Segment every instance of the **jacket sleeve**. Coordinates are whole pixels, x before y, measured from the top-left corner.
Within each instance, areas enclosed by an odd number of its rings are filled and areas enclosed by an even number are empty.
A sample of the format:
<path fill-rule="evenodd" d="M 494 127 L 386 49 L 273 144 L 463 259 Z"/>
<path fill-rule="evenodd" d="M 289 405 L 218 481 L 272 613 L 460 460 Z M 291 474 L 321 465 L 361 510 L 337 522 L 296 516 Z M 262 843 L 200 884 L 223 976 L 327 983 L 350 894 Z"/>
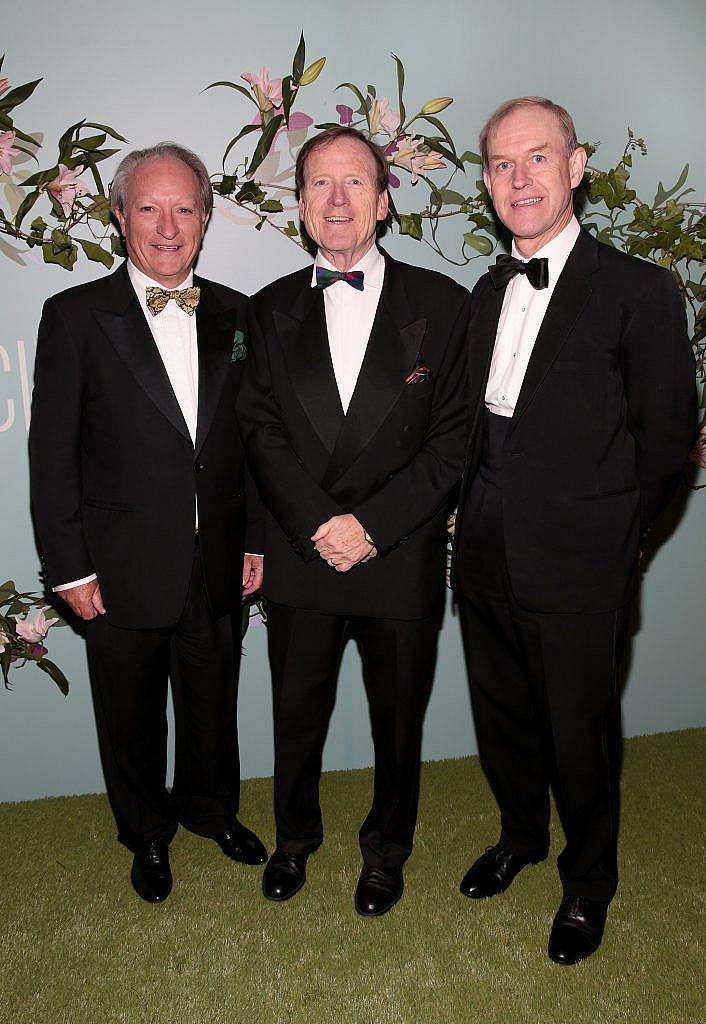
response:
<path fill-rule="evenodd" d="M 694 442 L 697 428 L 697 402 L 693 352 L 687 333 L 684 307 L 672 274 L 665 270 L 657 274 L 657 280 L 641 294 L 621 338 L 621 368 L 627 400 L 628 427 L 635 441 L 637 472 L 641 495 L 641 534 L 645 534 L 671 498 L 677 486 L 689 451 Z"/>
<path fill-rule="evenodd" d="M 468 332 L 470 309 L 470 295 L 466 293 L 450 333 L 441 364 L 436 375 L 431 412 L 426 433 L 414 458 L 399 472 L 376 492 L 352 510 L 374 541 L 379 552 L 383 554 L 393 548 L 434 516 L 445 503 L 460 478 L 463 466 L 466 435 L 466 391 Z"/>
<path fill-rule="evenodd" d="M 32 502 L 47 584 L 52 587 L 90 576 L 94 569 L 85 543 L 82 520 L 81 429 L 82 422 L 83 374 L 75 339 L 53 299 L 44 305 L 38 336 L 29 442 Z"/>
<path fill-rule="evenodd" d="M 273 387 L 268 349 L 268 342 L 255 309 L 255 303 L 251 301 L 248 315 L 250 351 L 237 403 L 238 415 L 249 467 L 261 499 L 274 516 L 297 553 L 307 562 L 317 556 L 314 545 L 310 539 L 320 524 L 343 511 L 335 501 L 310 477 L 288 439 L 280 406 Z"/>

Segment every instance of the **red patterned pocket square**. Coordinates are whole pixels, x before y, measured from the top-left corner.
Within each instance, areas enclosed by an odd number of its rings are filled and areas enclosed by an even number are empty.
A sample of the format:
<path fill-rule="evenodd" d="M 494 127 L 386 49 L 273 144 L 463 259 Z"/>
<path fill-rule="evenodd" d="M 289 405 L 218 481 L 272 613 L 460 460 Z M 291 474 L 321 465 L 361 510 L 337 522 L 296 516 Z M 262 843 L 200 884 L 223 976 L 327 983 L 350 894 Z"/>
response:
<path fill-rule="evenodd" d="M 405 384 L 416 384 L 429 381 L 432 377 L 432 371 L 424 364 L 419 364 L 405 379 Z"/>

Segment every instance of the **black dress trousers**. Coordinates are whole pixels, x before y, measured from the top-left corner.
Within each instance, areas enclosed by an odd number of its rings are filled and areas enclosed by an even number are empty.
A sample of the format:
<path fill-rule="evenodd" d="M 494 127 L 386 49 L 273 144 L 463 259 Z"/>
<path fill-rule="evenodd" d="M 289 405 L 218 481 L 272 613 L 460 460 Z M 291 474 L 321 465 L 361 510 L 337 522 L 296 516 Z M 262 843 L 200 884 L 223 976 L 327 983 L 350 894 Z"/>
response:
<path fill-rule="evenodd" d="M 535 860 L 545 857 L 549 846 L 549 791 L 552 784 L 567 841 L 557 863 L 565 893 L 608 902 L 613 897 L 618 880 L 617 855 L 620 749 L 621 740 L 618 665 L 626 641 L 628 607 L 595 614 L 536 613 L 520 606 L 514 596 L 505 558 L 501 488 L 503 445 L 511 420 L 486 413 L 481 467 L 469 490 L 457 555 L 456 573 L 462 632 L 481 762 L 501 812 L 501 840 L 508 850 Z"/>
<path fill-rule="evenodd" d="M 199 549 L 196 543 L 190 583 L 183 612 L 174 627 L 146 630 L 121 628 L 111 624 L 107 615 L 88 621 L 86 631 L 89 667 L 101 758 L 108 794 L 118 828 L 118 839 L 133 851 L 152 838 L 169 842 L 180 824 L 199 835 L 214 837 L 229 827 L 238 811 L 239 775 L 236 721 L 236 676 L 234 662 L 240 647 L 234 645 L 230 614 L 213 621 L 208 609 Z M 171 676 L 175 716 L 175 776 L 171 794 L 166 789 L 167 751 L 167 687 Z"/>
<path fill-rule="evenodd" d="M 322 756 L 331 713 L 335 703 L 337 677 L 344 644 L 350 636 L 358 643 L 363 665 L 363 674 L 371 721 L 375 763 L 372 805 L 359 833 L 361 851 L 366 864 L 382 868 L 401 866 L 411 853 L 417 814 L 423 719 L 431 690 L 442 612 L 417 620 L 338 616 L 268 602 L 268 644 L 273 683 L 275 758 L 274 793 L 278 848 L 293 854 L 306 855 L 320 846 L 324 834 L 318 793 Z"/>

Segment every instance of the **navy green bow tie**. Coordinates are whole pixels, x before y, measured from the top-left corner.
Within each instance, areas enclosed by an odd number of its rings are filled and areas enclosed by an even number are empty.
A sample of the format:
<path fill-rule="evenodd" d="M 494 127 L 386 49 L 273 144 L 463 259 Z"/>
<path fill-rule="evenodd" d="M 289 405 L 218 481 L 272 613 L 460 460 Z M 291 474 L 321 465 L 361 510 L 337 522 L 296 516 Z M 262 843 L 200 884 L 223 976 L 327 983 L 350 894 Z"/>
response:
<path fill-rule="evenodd" d="M 499 289 L 507 285 L 512 278 L 518 273 L 525 274 L 532 287 L 537 290 L 548 288 L 548 258 L 534 258 L 524 262 L 509 255 L 501 254 L 494 265 L 487 268 L 494 288 Z"/>
<path fill-rule="evenodd" d="M 316 266 L 316 287 L 322 289 L 326 288 L 338 281 L 344 281 L 357 290 L 363 291 L 364 287 L 364 273 L 360 271 L 343 272 L 329 269 L 324 267 Z"/>

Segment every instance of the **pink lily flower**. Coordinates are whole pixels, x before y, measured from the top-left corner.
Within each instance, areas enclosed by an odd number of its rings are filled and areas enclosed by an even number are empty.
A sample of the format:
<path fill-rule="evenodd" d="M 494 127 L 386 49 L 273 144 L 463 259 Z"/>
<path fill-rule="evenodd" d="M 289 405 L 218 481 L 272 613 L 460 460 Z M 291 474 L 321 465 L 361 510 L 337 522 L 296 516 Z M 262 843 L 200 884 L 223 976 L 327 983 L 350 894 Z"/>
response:
<path fill-rule="evenodd" d="M 273 109 L 278 109 L 282 107 L 282 78 L 269 80 L 269 68 L 263 67 L 259 75 L 249 72 L 242 73 L 240 77 L 249 83 L 255 95 L 259 109 L 263 113 Z"/>
<path fill-rule="evenodd" d="M 413 184 L 417 181 L 418 175 L 422 171 L 438 169 L 446 167 L 444 159 L 438 152 L 426 149 L 422 138 L 410 136 L 400 136 L 396 141 L 396 148 L 388 147 L 387 151 L 390 162 L 398 166 L 404 167 L 411 173 L 411 183 Z"/>
<path fill-rule="evenodd" d="M 89 189 L 81 182 L 77 180 L 79 175 L 84 171 L 84 166 L 80 165 L 71 171 L 64 164 L 59 164 L 59 174 L 48 186 L 48 190 L 61 204 L 65 216 L 69 216 L 77 198 L 89 194 Z"/>
<path fill-rule="evenodd" d="M 350 125 L 353 120 L 354 111 L 349 105 L 340 104 L 336 106 L 336 110 L 339 115 L 340 125 Z"/>
<path fill-rule="evenodd" d="M 7 635 L 0 630 L 0 654 L 4 652 L 6 648 L 9 643 L 9 639 Z"/>
<path fill-rule="evenodd" d="M 690 461 L 702 469 L 706 470 L 706 423 L 701 428 L 697 441 L 689 456 Z"/>
<path fill-rule="evenodd" d="M 13 146 L 15 139 L 15 132 L 11 130 L 0 133 L 0 172 L 10 175 L 12 171 L 12 157 L 20 154 L 21 151 Z M 0 90 L 0 94 L 5 90 Z"/>
<path fill-rule="evenodd" d="M 0 78 L 0 96 L 7 92 L 9 88 L 9 80 L 6 78 Z"/>
<path fill-rule="evenodd" d="M 16 631 L 18 635 L 30 644 L 40 644 L 47 634 L 49 630 L 58 620 L 58 618 L 45 619 L 45 609 L 41 607 L 38 611 L 33 622 L 28 619 L 22 619 L 18 616 L 14 616 L 16 623 Z"/>
<path fill-rule="evenodd" d="M 388 135 L 390 138 L 394 138 L 400 126 L 400 118 L 397 112 L 389 108 L 389 101 L 386 97 L 380 100 L 374 99 L 370 114 L 370 129 L 372 136 L 381 131 Z"/>

